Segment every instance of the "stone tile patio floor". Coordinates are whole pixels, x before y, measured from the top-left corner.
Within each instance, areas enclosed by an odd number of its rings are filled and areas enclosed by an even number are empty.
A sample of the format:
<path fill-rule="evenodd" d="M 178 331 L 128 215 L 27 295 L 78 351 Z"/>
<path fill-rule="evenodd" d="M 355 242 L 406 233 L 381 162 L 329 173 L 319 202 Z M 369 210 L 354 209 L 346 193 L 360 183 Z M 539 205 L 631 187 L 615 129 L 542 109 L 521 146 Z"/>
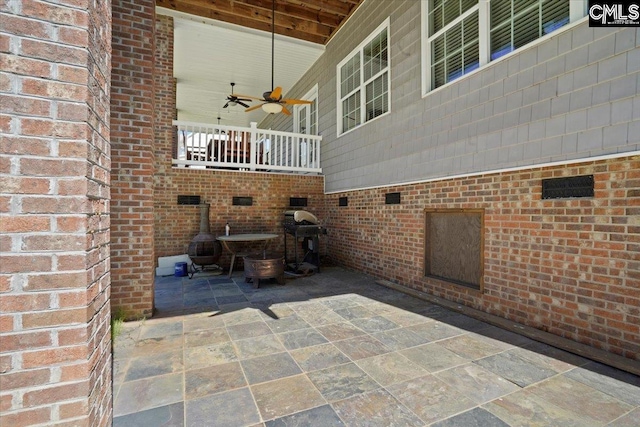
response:
<path fill-rule="evenodd" d="M 549 346 L 376 284 L 372 277 L 331 266 L 318 274 L 289 281 L 283 286 L 268 282 L 255 290 L 238 271 L 232 278 L 200 272 L 192 278 L 161 277 L 156 280 L 156 317 L 142 321 L 127 322 L 114 344 L 114 426 L 427 426 L 640 426 L 640 378 Z"/>

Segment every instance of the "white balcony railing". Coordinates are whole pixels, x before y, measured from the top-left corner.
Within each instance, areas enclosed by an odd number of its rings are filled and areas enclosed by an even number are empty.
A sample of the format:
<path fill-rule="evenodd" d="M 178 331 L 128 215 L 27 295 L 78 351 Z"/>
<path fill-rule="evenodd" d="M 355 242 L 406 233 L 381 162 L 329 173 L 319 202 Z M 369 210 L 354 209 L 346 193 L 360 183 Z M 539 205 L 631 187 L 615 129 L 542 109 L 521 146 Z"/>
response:
<path fill-rule="evenodd" d="M 321 173 L 320 160 L 321 136 L 259 129 L 254 121 L 249 128 L 243 127 L 206 124 L 178 121 L 173 121 L 177 134 L 177 149 L 172 164 L 177 167 L 250 170 L 305 173 Z"/>

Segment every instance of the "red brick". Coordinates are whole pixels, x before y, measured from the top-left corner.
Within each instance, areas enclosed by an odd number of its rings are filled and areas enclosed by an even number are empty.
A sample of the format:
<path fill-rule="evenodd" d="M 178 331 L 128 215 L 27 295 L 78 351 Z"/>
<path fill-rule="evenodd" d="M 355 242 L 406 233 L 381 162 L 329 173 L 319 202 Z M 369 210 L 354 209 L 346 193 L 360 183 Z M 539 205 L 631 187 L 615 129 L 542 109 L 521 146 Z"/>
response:
<path fill-rule="evenodd" d="M 0 414 L 0 425 L 5 426 L 24 426 L 48 423 L 51 419 L 51 408 L 47 407 L 39 408 L 22 410 L 18 412 L 8 412 Z"/>
<path fill-rule="evenodd" d="M 3 312 L 6 313 L 25 312 L 46 309 L 50 307 L 51 299 L 51 295 L 48 293 L 41 293 L 37 294 L 29 293 L 25 293 L 21 294 L 6 294 L 0 296 L 0 301 L 2 301 Z"/>
<path fill-rule="evenodd" d="M 5 111 L 11 111 L 17 114 L 28 114 L 36 116 L 49 116 L 51 113 L 51 102 L 47 100 L 30 98 L 26 98 L 21 96 L 10 95 L 4 94 L 0 94 L 0 104 Z"/>
<path fill-rule="evenodd" d="M 78 308 L 76 309 L 58 309 L 40 312 L 28 313 L 24 313 L 22 316 L 22 324 L 25 329 L 48 327 L 79 324 L 86 322 L 86 310 L 83 308 Z"/>
<path fill-rule="evenodd" d="M 86 401 L 82 399 L 82 401 L 66 403 L 61 403 L 59 406 L 59 411 L 60 419 L 66 419 L 78 417 L 86 415 L 88 411 L 88 406 Z"/>
<path fill-rule="evenodd" d="M 26 75 L 45 78 L 51 77 L 51 64 L 44 61 L 8 54 L 0 54 L 0 61 L 3 66 L 3 70 L 19 75 Z M 26 101 L 28 105 L 31 102 L 27 99 Z M 4 15 L 3 16 L 3 25 L 4 23 Z"/>
<path fill-rule="evenodd" d="M 86 346 L 74 346 L 70 347 L 40 350 L 23 353 L 23 369 L 28 369 L 55 365 L 72 362 L 80 360 L 86 360 L 87 354 L 87 350 Z"/>
<path fill-rule="evenodd" d="M 0 377 L 0 381 L 2 384 L 2 390 L 7 391 L 24 388 L 41 386 L 49 383 L 51 376 L 50 369 L 46 368 L 44 369 L 38 369 L 16 372 L 5 374 Z"/>
<path fill-rule="evenodd" d="M 85 398 L 88 396 L 87 383 L 85 382 L 78 382 L 80 383 L 63 384 L 54 386 L 47 388 L 26 392 L 23 397 L 24 405 L 28 407 L 31 406 L 49 404 L 62 401 L 81 398 Z"/>
<path fill-rule="evenodd" d="M 21 255 L 10 256 L 4 255 L 0 256 L 3 272 L 13 274 L 17 273 L 36 272 L 46 272 L 51 271 L 52 265 L 51 255 L 41 255 L 25 254 Z"/>

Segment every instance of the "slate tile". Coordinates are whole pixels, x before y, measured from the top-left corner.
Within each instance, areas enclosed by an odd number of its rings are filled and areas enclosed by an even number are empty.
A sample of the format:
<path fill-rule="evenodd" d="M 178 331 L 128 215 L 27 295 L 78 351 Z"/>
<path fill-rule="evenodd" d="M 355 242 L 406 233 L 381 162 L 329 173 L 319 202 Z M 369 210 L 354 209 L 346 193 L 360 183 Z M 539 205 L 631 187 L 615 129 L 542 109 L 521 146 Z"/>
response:
<path fill-rule="evenodd" d="M 151 356 L 145 356 L 131 359 L 126 374 L 124 381 L 130 381 L 155 376 L 173 373 L 183 370 L 183 354 L 182 350 L 175 350 Z"/>
<path fill-rule="evenodd" d="M 302 372 L 294 360 L 287 352 L 243 360 L 241 363 L 249 384 L 254 384 L 295 375 Z"/>
<path fill-rule="evenodd" d="M 334 427 L 343 427 L 344 425 L 333 409 L 328 404 L 307 410 L 266 422 L 265 427 L 307 427 L 311 426 Z"/>
<path fill-rule="evenodd" d="M 185 371 L 185 399 L 191 399 L 201 397 L 211 394 L 223 392 L 243 387 L 247 385 L 242 368 L 238 362 L 232 362 L 191 370 Z"/>
<path fill-rule="evenodd" d="M 335 341 L 342 340 L 359 336 L 365 335 L 365 332 L 350 323 L 346 322 L 341 322 L 323 326 L 316 327 L 316 331 L 317 330 L 330 341 Z"/>
<path fill-rule="evenodd" d="M 193 427 L 211 426 L 240 427 L 260 423 L 260 417 L 253 399 L 248 388 L 242 388 L 186 401 L 185 403 L 186 421 L 186 426 Z"/>
<path fill-rule="evenodd" d="M 390 426 L 399 427 L 415 427 L 425 425 L 419 418 L 384 389 L 378 389 L 333 403 L 332 405 L 337 414 L 347 425 L 355 427 L 386 427 Z"/>
<path fill-rule="evenodd" d="M 435 372 L 468 363 L 469 360 L 459 356 L 453 352 L 449 351 L 438 343 L 430 343 L 416 347 L 403 350 L 399 352 L 413 362 L 430 372 Z"/>
<path fill-rule="evenodd" d="M 215 344 L 231 341 L 229 335 L 224 327 L 212 328 L 214 329 L 192 331 L 184 333 L 185 347 L 191 347 Z"/>
<path fill-rule="evenodd" d="M 504 378 L 522 387 L 525 387 L 550 377 L 557 374 L 556 372 L 548 368 L 531 363 L 514 353 L 508 352 L 504 352 L 475 361 L 475 363 Z"/>
<path fill-rule="evenodd" d="M 640 377 L 633 374 L 621 371 L 611 367 L 594 362 L 592 362 L 582 367 L 576 368 L 565 373 L 566 376 L 607 394 L 629 404 L 636 406 L 640 406 Z"/>
<path fill-rule="evenodd" d="M 304 371 L 309 372 L 334 366 L 350 362 L 350 359 L 346 356 L 336 347 L 333 344 L 328 343 L 292 350 L 290 352 L 291 356 L 295 359 L 298 364 Z"/>
<path fill-rule="evenodd" d="M 157 407 L 164 406 L 184 400 L 183 391 L 183 385 L 184 373 L 177 373 L 172 374 L 147 378 L 123 383 L 117 396 L 114 400 L 114 417 L 125 415 Z"/>
<path fill-rule="evenodd" d="M 170 322 L 147 323 L 141 327 L 139 339 L 159 338 L 163 338 L 172 335 L 181 335 L 183 331 L 183 326 L 182 321 L 172 321 Z"/>
<path fill-rule="evenodd" d="M 415 378 L 421 376 L 426 375 L 428 372 L 399 353 L 393 352 L 358 360 L 357 365 L 381 385 L 385 386 Z"/>
<path fill-rule="evenodd" d="M 248 359 L 282 352 L 286 350 L 284 346 L 276 336 L 272 334 L 251 338 L 239 340 L 233 342 L 240 360 Z"/>
<path fill-rule="evenodd" d="M 381 316 L 372 316 L 374 317 L 361 318 L 357 318 L 350 320 L 352 324 L 366 332 L 371 333 L 379 332 L 398 328 L 398 325 L 391 321 Z"/>
<path fill-rule="evenodd" d="M 348 364 L 340 365 L 309 373 L 308 376 L 321 393 L 324 398 L 329 402 L 333 402 L 354 396 L 381 387 L 369 375 L 352 362 Z"/>
<path fill-rule="evenodd" d="M 184 427 L 184 402 L 179 402 L 173 404 L 150 409 L 143 411 L 117 417 L 114 417 L 112 427 L 146 427 L 150 426 L 159 427 Z"/>
<path fill-rule="evenodd" d="M 437 321 L 410 326 L 406 328 L 412 331 L 431 342 L 432 341 L 436 341 L 451 337 L 460 335 L 464 333 L 464 331 L 441 322 Z"/>
<path fill-rule="evenodd" d="M 308 328 L 311 326 L 299 316 L 297 314 L 293 314 L 286 317 L 275 319 L 270 319 L 266 321 L 267 324 L 271 329 L 274 333 L 280 333 L 292 331 L 302 329 Z"/>
<path fill-rule="evenodd" d="M 424 337 L 407 328 L 400 328 L 387 331 L 371 334 L 376 338 L 392 350 L 400 350 L 421 345 L 430 341 Z"/>
<path fill-rule="evenodd" d="M 474 407 L 476 403 L 459 393 L 451 386 L 431 375 L 427 375 L 393 385 L 387 388 L 390 393 L 404 405 L 411 410 L 423 420 L 427 424 L 435 422 Z"/>
<path fill-rule="evenodd" d="M 527 390 L 522 390 L 494 400 L 483 405 L 484 408 L 509 424 L 516 426 L 528 426 L 532 427 L 539 426 L 587 427 L 597 426 L 602 424 L 591 419 L 582 417 L 578 413 L 561 408 L 550 403 L 532 393 Z"/>
<path fill-rule="evenodd" d="M 466 364 L 433 374 L 440 379 L 451 385 L 460 393 L 478 403 L 484 403 L 520 389 L 514 384 L 475 364 Z"/>
<path fill-rule="evenodd" d="M 237 340 L 272 334 L 271 330 L 264 321 L 258 321 L 254 322 L 240 324 L 236 324 L 229 326 L 227 326 L 227 330 L 232 340 Z"/>
<path fill-rule="evenodd" d="M 482 408 L 475 408 L 439 422 L 433 424 L 433 427 L 457 427 L 461 426 L 470 427 L 510 427 L 504 421 Z"/>
<path fill-rule="evenodd" d="M 251 389 L 257 405 L 264 420 L 270 420 L 278 418 L 326 404 L 325 400 L 309 379 L 304 375 L 297 375 L 299 376 L 288 377 L 251 386 Z M 295 395 L 295 399 L 291 398 Z"/>
<path fill-rule="evenodd" d="M 584 418 L 588 418 L 603 423 L 608 423 L 625 414 L 630 411 L 634 407 L 609 395 L 570 378 L 565 375 L 560 375 L 529 387 L 530 392 L 550 403 L 566 410 L 572 411 Z"/>
<path fill-rule="evenodd" d="M 308 328 L 306 329 L 301 329 L 290 332 L 283 333 L 277 335 L 285 347 L 290 350 L 322 344 L 328 342 L 326 338 L 313 328 Z"/>
<path fill-rule="evenodd" d="M 231 342 L 226 342 L 224 343 L 216 344 L 205 346 L 194 347 L 185 349 L 184 358 L 185 370 L 194 369 L 226 363 L 234 361 L 238 359 L 233 346 Z"/>
<path fill-rule="evenodd" d="M 502 352 L 505 349 L 492 343 L 489 343 L 477 337 L 467 334 L 466 334 L 439 341 L 438 344 L 466 359 L 473 360 L 479 359 Z"/>
<path fill-rule="evenodd" d="M 334 342 L 333 344 L 349 357 L 353 360 L 361 359 L 385 353 L 392 351 L 379 341 L 370 336 L 358 336 L 353 338 Z"/>

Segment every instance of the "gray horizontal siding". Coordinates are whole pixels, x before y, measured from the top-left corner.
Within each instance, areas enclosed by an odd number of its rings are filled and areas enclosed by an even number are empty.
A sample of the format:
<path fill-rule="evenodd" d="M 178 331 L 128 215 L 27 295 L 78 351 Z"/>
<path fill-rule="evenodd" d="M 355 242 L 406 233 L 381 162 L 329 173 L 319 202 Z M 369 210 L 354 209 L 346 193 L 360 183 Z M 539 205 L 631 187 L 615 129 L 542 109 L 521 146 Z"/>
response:
<path fill-rule="evenodd" d="M 319 88 L 319 130 L 323 137 L 322 162 L 328 192 L 418 181 L 463 174 L 565 161 L 640 150 L 640 30 L 621 28 L 590 28 L 586 21 L 543 42 L 524 48 L 516 54 L 488 66 L 426 96 L 421 96 L 420 23 L 420 2 L 367 0 L 327 46 L 324 54 L 287 95 L 293 97 L 302 95 L 318 82 Z M 391 60 L 391 114 L 384 116 L 340 137 L 336 137 L 336 65 L 379 25 L 387 16 L 391 16 L 390 46 Z M 292 119 L 280 115 L 261 125 L 290 131 Z"/>

